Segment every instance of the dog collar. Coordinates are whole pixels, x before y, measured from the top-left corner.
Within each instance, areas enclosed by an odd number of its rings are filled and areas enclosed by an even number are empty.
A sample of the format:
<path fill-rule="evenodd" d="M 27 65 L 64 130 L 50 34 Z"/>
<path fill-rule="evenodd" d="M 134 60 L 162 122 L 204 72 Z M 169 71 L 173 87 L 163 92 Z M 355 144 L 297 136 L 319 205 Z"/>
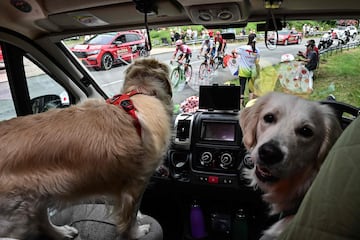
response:
<path fill-rule="evenodd" d="M 105 101 L 109 104 L 110 104 L 118 106 L 125 110 L 133 119 L 134 121 L 134 125 L 136 129 L 139 136 L 141 137 L 141 126 L 138 118 L 136 114 L 136 109 L 130 97 L 137 94 L 142 94 L 142 93 L 136 90 L 133 90 L 129 92 L 124 94 L 120 94 L 113 96 L 110 100 L 110 98 Z"/>

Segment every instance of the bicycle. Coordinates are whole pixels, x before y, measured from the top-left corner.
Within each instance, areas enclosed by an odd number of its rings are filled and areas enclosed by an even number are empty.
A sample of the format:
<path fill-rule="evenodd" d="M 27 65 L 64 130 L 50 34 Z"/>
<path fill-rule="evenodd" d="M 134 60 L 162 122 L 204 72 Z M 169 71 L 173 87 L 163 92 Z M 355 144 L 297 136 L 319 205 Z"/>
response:
<path fill-rule="evenodd" d="M 209 54 L 202 55 L 205 59 L 203 63 L 202 62 L 199 68 L 199 79 L 202 80 L 206 80 L 212 78 L 213 74 L 215 70 L 215 66 L 214 59 L 210 58 L 209 55 Z"/>
<path fill-rule="evenodd" d="M 172 85 L 173 90 L 181 90 L 181 86 L 182 87 L 190 81 L 192 76 L 192 67 L 190 63 L 184 63 L 180 61 L 177 60 L 178 66 L 177 66 L 173 69 L 171 73 L 170 78 Z M 173 62 L 169 63 L 172 64 L 172 63 Z M 186 68 L 186 72 L 185 70 Z"/>
<path fill-rule="evenodd" d="M 145 47 L 143 47 L 138 50 L 139 52 L 139 56 L 142 57 L 147 57 L 151 54 L 150 53 Z"/>
<path fill-rule="evenodd" d="M 223 66 L 221 67 L 224 68 L 226 67 L 224 62 L 223 59 L 223 54 L 221 53 L 217 55 L 214 60 L 215 68 L 216 71 L 219 67 L 219 66 Z"/>

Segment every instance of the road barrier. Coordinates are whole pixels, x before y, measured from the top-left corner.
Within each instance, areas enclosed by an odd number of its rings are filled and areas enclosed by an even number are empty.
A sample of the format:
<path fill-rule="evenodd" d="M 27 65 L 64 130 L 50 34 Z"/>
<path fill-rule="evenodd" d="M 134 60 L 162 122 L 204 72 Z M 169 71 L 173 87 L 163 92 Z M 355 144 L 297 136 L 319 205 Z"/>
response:
<path fill-rule="evenodd" d="M 347 50 L 355 48 L 360 46 L 360 41 L 358 40 L 357 40 L 350 43 L 344 44 L 339 44 L 335 46 L 330 46 L 330 47 L 319 51 L 319 54 L 324 57 L 331 56 L 331 55 L 336 53 L 341 52 L 344 50 Z"/>

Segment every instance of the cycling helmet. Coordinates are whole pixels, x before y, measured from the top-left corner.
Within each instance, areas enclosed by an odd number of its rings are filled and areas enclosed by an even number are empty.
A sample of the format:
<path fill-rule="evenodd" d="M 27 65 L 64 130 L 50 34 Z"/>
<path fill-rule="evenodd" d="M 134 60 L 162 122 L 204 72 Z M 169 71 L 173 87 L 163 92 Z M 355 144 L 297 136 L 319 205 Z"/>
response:
<path fill-rule="evenodd" d="M 183 44 L 183 41 L 180 39 L 176 41 L 175 44 L 177 46 L 179 46 Z"/>

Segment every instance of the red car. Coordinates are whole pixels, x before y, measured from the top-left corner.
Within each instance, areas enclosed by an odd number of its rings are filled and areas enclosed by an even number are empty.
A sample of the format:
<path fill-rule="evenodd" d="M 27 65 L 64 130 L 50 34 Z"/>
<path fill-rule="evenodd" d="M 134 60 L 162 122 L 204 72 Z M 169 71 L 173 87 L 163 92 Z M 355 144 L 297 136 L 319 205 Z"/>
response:
<path fill-rule="evenodd" d="M 0 69 L 4 68 L 5 66 L 4 67 L 4 62 L 1 48 L 0 46 Z"/>
<path fill-rule="evenodd" d="M 280 30 L 282 31 L 278 31 L 278 37 L 277 44 L 280 45 L 296 44 L 300 44 L 302 40 L 302 33 L 295 30 Z M 270 36 L 268 40 L 273 43 L 275 36 L 276 38 L 275 34 L 274 34 Z"/>
<path fill-rule="evenodd" d="M 120 64 L 133 61 L 131 60 L 139 56 L 139 52 L 145 47 L 145 39 L 143 35 L 138 31 L 127 31 L 125 32 L 112 32 L 96 35 L 91 38 L 87 40 L 82 44 L 73 46 L 71 50 L 82 62 L 85 66 L 93 68 L 97 70 L 107 70 L 111 69 L 113 65 Z"/>

